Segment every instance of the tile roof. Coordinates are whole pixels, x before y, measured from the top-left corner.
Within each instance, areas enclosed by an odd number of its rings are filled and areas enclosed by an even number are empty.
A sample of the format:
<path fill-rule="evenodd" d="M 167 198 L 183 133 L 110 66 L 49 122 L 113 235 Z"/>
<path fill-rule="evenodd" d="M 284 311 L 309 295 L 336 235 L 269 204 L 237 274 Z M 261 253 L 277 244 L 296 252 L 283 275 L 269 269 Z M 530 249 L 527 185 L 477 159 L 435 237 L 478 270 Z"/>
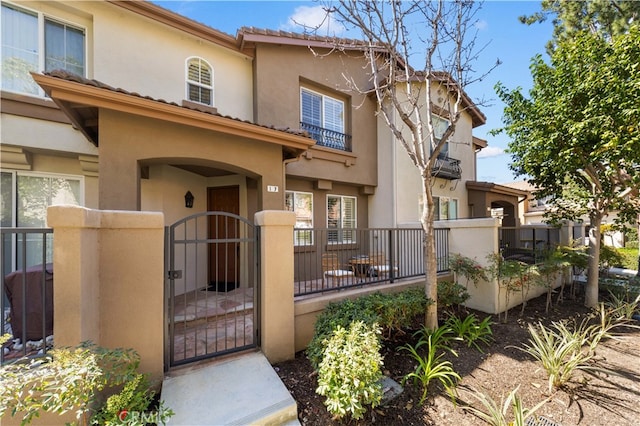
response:
<path fill-rule="evenodd" d="M 64 80 L 115 92 L 148 100 L 200 112 L 227 119 L 283 132 L 294 135 L 306 137 L 310 138 L 309 133 L 304 130 L 273 126 L 274 125 L 263 125 L 239 118 L 221 114 L 210 108 L 205 106 L 200 107 L 196 104 L 181 105 L 177 103 L 142 95 L 136 92 L 132 92 L 121 88 L 116 88 L 98 80 L 90 79 L 62 70 L 55 70 L 43 73 L 44 75 L 57 78 Z"/>
<path fill-rule="evenodd" d="M 263 29 L 252 27 L 243 27 L 238 30 L 237 37 L 239 39 L 246 35 L 252 35 L 273 37 L 286 38 L 314 42 L 318 42 L 329 45 L 338 45 L 344 48 L 354 47 L 358 49 L 369 46 L 368 42 L 363 40 L 315 35 L 310 33 L 298 33 L 279 30 Z"/>

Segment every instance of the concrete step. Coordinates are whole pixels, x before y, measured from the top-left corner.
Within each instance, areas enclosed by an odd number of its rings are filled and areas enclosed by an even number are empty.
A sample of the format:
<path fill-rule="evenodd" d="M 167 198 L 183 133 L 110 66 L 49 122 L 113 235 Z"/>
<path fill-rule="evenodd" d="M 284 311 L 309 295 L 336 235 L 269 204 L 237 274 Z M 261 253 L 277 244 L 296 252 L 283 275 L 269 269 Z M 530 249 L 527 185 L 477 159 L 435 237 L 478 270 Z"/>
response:
<path fill-rule="evenodd" d="M 175 415 L 168 421 L 168 425 L 192 426 L 205 425 L 298 425 L 296 403 L 262 352 L 250 352 L 216 361 L 212 361 L 178 369 L 167 374 L 164 378 L 161 397 L 167 407 L 174 411 Z"/>

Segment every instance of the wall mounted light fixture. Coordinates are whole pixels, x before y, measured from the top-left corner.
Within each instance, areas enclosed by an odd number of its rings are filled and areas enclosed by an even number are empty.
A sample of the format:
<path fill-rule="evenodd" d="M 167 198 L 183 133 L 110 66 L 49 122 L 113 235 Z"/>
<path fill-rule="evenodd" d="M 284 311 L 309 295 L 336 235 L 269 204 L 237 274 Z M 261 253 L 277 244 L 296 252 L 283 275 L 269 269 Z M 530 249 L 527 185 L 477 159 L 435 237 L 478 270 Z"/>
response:
<path fill-rule="evenodd" d="M 185 199 L 185 207 L 188 208 L 193 208 L 194 198 L 193 194 L 189 191 L 188 190 L 184 197 Z"/>

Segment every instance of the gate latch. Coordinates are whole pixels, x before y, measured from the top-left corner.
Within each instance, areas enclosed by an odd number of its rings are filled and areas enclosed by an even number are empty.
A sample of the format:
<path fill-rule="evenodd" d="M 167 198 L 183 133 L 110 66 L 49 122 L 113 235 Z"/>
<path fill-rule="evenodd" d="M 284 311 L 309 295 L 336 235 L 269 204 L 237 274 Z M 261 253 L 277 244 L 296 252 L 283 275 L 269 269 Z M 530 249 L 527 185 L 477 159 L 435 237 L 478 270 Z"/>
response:
<path fill-rule="evenodd" d="M 169 270 L 168 273 L 168 278 L 171 279 L 181 279 L 182 277 L 182 270 Z"/>

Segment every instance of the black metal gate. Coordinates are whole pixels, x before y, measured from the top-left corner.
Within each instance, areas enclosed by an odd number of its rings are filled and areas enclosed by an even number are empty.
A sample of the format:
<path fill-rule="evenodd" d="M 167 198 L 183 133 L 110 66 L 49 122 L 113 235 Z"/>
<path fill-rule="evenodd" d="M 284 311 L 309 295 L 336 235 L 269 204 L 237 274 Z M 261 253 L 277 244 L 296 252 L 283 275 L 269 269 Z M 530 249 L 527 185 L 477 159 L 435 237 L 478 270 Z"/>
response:
<path fill-rule="evenodd" d="M 187 217 L 166 228 L 166 307 L 165 364 L 167 368 L 259 346 L 259 250 L 258 239 L 259 229 L 246 219 L 231 213 L 221 212 L 204 212 Z"/>

